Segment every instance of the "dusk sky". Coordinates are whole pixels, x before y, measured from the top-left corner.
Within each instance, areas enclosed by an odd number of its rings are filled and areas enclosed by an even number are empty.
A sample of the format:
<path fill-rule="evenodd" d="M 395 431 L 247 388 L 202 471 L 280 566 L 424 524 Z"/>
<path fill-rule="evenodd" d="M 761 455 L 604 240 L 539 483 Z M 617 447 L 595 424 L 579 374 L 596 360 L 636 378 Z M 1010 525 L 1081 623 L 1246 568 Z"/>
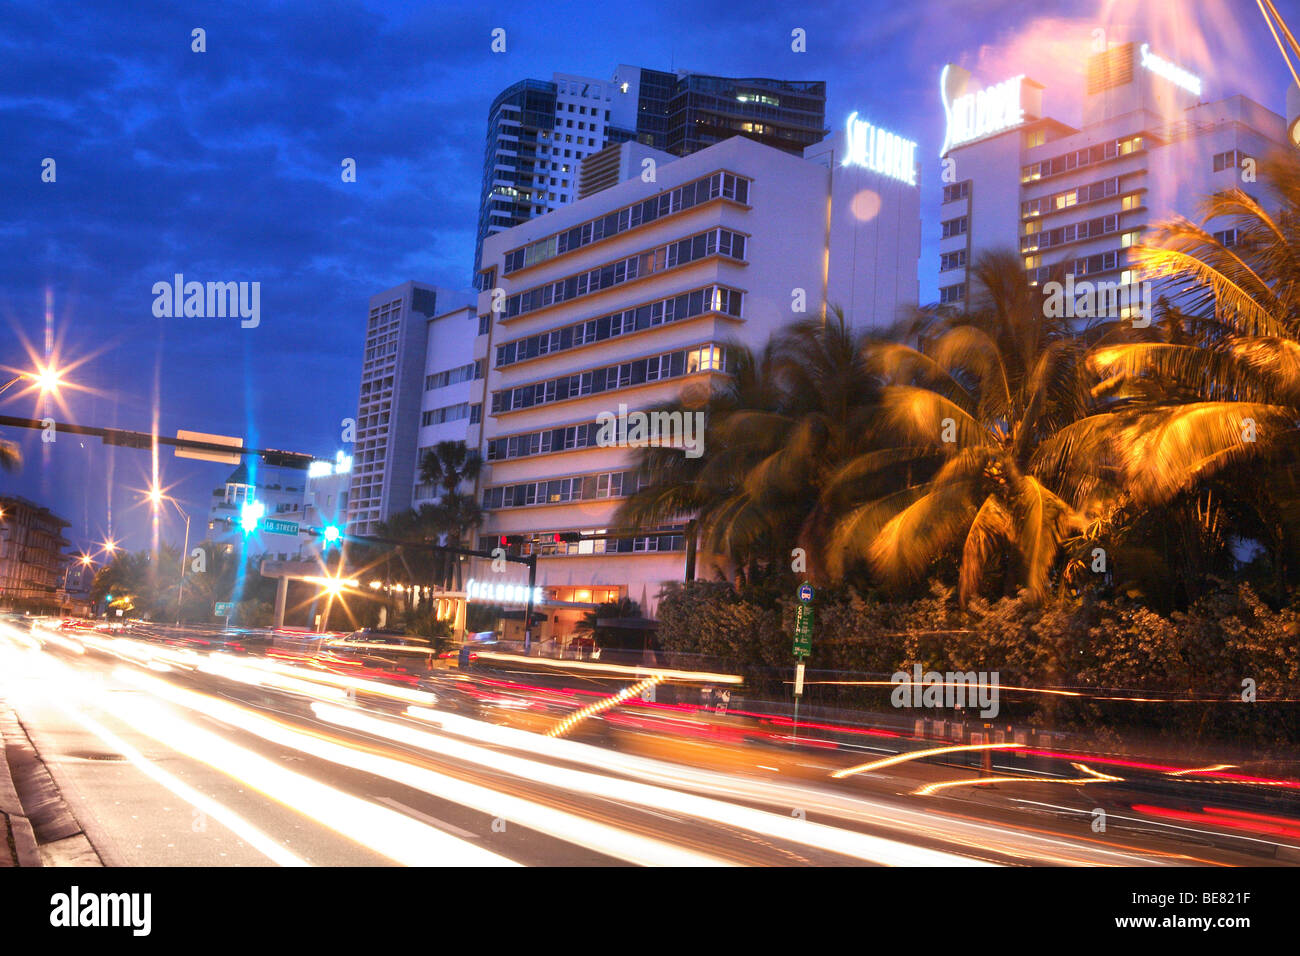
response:
<path fill-rule="evenodd" d="M 984 0 L 976 18 L 964 3 L 835 2 L 813 5 L 719 2 L 477 4 L 325 3 L 129 4 L 0 4 L 0 366 L 21 371 L 46 355 L 48 295 L 52 341 L 76 386 L 46 412 L 55 420 L 148 431 L 174 436 L 178 428 L 243 436 L 246 444 L 332 456 L 341 448 L 341 420 L 355 415 L 367 297 L 409 278 L 469 291 L 488 105 L 502 88 L 523 77 L 549 78 L 554 70 L 609 78 L 619 63 L 729 75 L 827 81 L 827 126 L 837 131 L 852 110 L 920 143 L 924 243 L 918 270 L 923 303 L 936 297 L 940 146 L 944 131 L 937 79 L 944 62 L 960 62 L 989 83 L 1022 72 L 1045 84 L 1044 111 L 1076 123 L 1083 67 L 1095 28 L 1114 41 L 1140 39 L 1205 79 L 1207 100 L 1242 93 L 1283 114 L 1289 75 L 1254 2 L 1054 3 L 1052 15 L 1026 20 L 1031 3 Z M 74 550 L 112 536 L 136 549 L 148 545 L 148 508 L 138 503 L 150 475 L 150 454 L 66 435 L 44 445 L 38 432 L 4 429 L 25 451 L 23 468 L 0 476 L 0 489 L 30 497 L 68 519 Z M 155 318 L 152 287 L 178 273 L 191 280 L 261 282 L 261 325 L 245 330 L 237 319 Z M 160 458 L 162 482 L 194 518 L 194 539 L 202 538 L 211 490 L 223 482 L 229 467 L 176 458 L 166 449 Z M 42 417 L 32 394 L 16 387 L 0 397 L 0 414 Z M 490 52 L 491 30 L 507 30 L 507 53 Z M 793 28 L 807 30 L 807 53 L 791 52 Z M 343 158 L 356 158 L 357 182 L 340 181 Z M 184 528 L 172 514 L 163 535 L 178 544 Z M 191 29 L 206 30 L 206 52 L 191 51 Z M 42 161 L 56 160 L 56 182 L 42 182 Z M 1293 4 L 1278 3 L 1285 17 L 1300 20 Z"/>

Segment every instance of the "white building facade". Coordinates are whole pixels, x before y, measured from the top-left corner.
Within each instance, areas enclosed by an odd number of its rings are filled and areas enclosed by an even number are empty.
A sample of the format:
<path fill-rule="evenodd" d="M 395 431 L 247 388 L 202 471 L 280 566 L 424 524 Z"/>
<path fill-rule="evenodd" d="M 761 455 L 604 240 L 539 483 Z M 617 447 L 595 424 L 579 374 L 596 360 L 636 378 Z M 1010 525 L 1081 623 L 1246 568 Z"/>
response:
<path fill-rule="evenodd" d="M 635 484 L 630 449 L 600 443 L 600 416 L 650 408 L 685 393 L 703 395 L 731 366 L 730 339 L 759 350 L 772 334 L 791 321 L 822 313 L 826 303 L 841 305 L 855 325 L 883 325 L 917 302 L 920 217 L 914 142 L 851 124 L 800 157 L 738 136 L 654 168 L 653 182 L 638 175 L 538 219 L 485 239 L 480 269 L 479 316 L 489 324 L 475 357 L 485 361 L 482 427 L 470 430 L 486 461 L 477 489 L 486 515 L 479 546 L 494 547 L 504 539 L 524 553 L 538 553 L 538 582 L 546 596 L 544 636 L 563 638 L 584 610 L 605 600 L 630 597 L 652 616 L 664 584 L 684 579 L 686 519 L 633 537 L 614 525 L 613 515 Z M 490 580 L 523 584 L 519 568 Z M 700 576 L 707 576 L 707 556 L 700 556 Z"/>

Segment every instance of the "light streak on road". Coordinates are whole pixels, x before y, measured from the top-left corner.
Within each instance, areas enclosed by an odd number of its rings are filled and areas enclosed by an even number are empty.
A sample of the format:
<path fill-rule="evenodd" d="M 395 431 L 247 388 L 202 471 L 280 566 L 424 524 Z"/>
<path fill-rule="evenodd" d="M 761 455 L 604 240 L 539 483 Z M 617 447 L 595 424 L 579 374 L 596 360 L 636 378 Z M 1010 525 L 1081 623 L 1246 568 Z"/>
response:
<path fill-rule="evenodd" d="M 416 728 L 327 705 L 316 704 L 311 707 L 321 719 L 468 762 L 488 766 L 497 771 L 581 793 L 670 813 L 677 813 L 846 856 L 891 865 L 977 866 L 986 864 L 960 855 L 926 848 L 712 799 L 656 786 L 551 765 L 471 745 Z M 560 743 L 557 739 L 531 735 L 538 741 Z M 540 751 L 544 743 L 529 749 Z"/>
<path fill-rule="evenodd" d="M 199 693 L 179 688 L 136 671 L 118 669 L 115 676 L 162 699 L 199 712 L 273 742 L 342 766 L 381 777 L 609 856 L 642 865 L 686 866 L 721 865 L 724 861 L 556 809 L 388 757 L 359 750 L 340 742 L 296 730 L 246 708 Z M 312 707 L 351 713 L 325 704 L 316 704 Z"/>
<path fill-rule="evenodd" d="M 564 670 L 578 670 L 636 677 L 656 676 L 665 681 L 740 685 L 744 679 L 738 675 L 598 663 L 594 662 L 560 660 L 548 658 L 528 657 L 491 651 L 478 651 L 475 658 L 512 663 L 518 663 Z"/>
<path fill-rule="evenodd" d="M 810 815 L 815 813 L 898 831 L 908 838 L 925 837 L 966 847 L 974 853 L 995 853 L 1027 861 L 1081 865 L 1169 865 L 1168 855 L 1085 844 L 1056 834 L 942 813 L 929 807 L 921 811 L 836 790 L 713 771 L 609 750 L 574 741 L 554 739 L 437 710 L 410 707 L 407 715 L 438 725 L 443 732 L 496 745 L 514 747 L 574 763 L 617 772 L 659 784 L 669 784 L 732 799 L 744 799 L 780 808 L 800 807 Z"/>
<path fill-rule="evenodd" d="M 865 772 L 869 772 L 915 760 L 952 753 L 987 750 L 1014 749 L 1025 745 L 1013 743 L 955 745 L 901 753 L 831 773 L 832 778 L 839 779 Z"/>
<path fill-rule="evenodd" d="M 996 783 L 1046 784 L 1079 786 L 1101 782 L 1122 782 L 1123 778 L 1105 774 L 1095 771 L 1081 763 L 1072 763 L 1076 769 L 1088 775 L 1087 777 L 1070 779 L 1056 778 L 1048 779 L 1024 777 L 993 777 L 971 778 L 934 783 L 923 786 L 912 792 L 916 796 L 929 796 L 942 790 L 958 787 L 986 785 Z"/>
<path fill-rule="evenodd" d="M 197 810 L 224 826 L 236 836 L 281 866 L 302 867 L 311 865 L 288 850 L 234 811 L 190 786 L 156 765 L 136 749 L 89 716 L 68 706 L 56 703 L 62 710 L 96 736 L 108 747 L 122 756 L 145 775 L 174 794 Z"/>
<path fill-rule="evenodd" d="M 116 701 L 110 713 L 140 732 L 251 787 L 357 843 L 399 863 L 412 866 L 450 865 L 467 866 L 514 865 L 509 859 L 437 830 L 401 813 L 354 796 L 299 773 L 282 768 L 270 760 L 175 717 L 157 706 Z"/>
<path fill-rule="evenodd" d="M 411 704 L 434 705 L 437 700 L 436 695 L 423 691 L 415 690 L 381 682 L 286 664 L 277 661 L 253 658 L 241 658 L 236 665 L 260 671 L 267 671 L 299 678 L 306 681 L 359 691 L 389 698 Z M 212 652 L 211 658 L 225 657 L 227 662 L 234 663 L 228 656 Z"/>
<path fill-rule="evenodd" d="M 629 698 L 641 694 L 661 682 L 661 677 L 653 676 L 628 687 L 613 695 L 587 705 L 564 718 L 547 732 L 547 737 L 562 737 L 580 722 L 588 718 L 610 710 Z"/>
<path fill-rule="evenodd" d="M 150 702 L 125 700 L 122 694 L 106 694 L 67 665 L 47 655 L 34 655 L 34 661 L 65 695 L 59 706 L 77 716 L 67 696 L 82 706 L 93 705 L 137 731 L 260 792 L 325 827 L 396 862 L 408 865 L 515 865 L 509 859 L 435 829 L 397 811 L 370 802 L 283 767 L 262 756 L 200 728 L 173 712 Z M 168 683 L 139 671 L 118 666 L 112 676 L 145 691 L 172 687 Z"/>
<path fill-rule="evenodd" d="M 336 687 L 327 686 L 250 667 L 223 655 L 213 654 L 198 667 L 199 671 L 255 686 L 267 686 L 320 699 L 346 700 L 346 692 Z"/>

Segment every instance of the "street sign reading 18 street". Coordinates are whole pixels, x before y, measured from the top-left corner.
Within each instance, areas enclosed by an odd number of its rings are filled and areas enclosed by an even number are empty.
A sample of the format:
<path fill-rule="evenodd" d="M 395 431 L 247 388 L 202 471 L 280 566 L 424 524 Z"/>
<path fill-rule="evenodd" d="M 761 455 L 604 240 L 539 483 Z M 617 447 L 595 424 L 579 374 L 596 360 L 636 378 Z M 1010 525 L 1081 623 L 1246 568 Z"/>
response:
<path fill-rule="evenodd" d="M 295 536 L 299 535 L 300 527 L 298 522 L 278 519 L 264 518 L 260 523 L 263 529 L 269 533 Z"/>

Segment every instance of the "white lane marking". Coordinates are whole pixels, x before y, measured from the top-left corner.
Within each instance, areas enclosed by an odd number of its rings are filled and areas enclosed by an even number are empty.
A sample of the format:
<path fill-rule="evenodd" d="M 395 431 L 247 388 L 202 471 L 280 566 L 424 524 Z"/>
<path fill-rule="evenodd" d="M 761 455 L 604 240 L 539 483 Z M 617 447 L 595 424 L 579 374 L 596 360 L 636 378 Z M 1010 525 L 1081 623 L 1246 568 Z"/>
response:
<path fill-rule="evenodd" d="M 376 801 L 387 805 L 432 826 L 463 839 L 480 839 L 479 835 L 411 807 L 391 797 L 373 797 Z"/>

